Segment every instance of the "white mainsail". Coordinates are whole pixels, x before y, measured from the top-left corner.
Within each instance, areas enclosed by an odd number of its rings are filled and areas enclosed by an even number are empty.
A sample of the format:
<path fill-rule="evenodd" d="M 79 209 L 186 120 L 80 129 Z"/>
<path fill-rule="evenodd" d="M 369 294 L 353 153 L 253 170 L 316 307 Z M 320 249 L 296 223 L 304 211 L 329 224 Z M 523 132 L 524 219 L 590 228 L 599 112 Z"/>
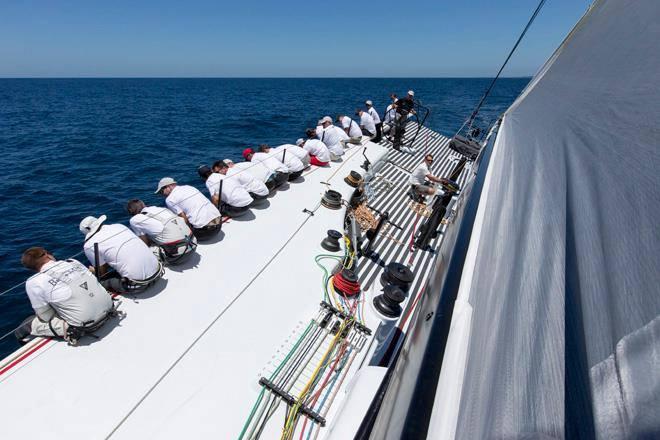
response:
<path fill-rule="evenodd" d="M 656 0 L 599 0 L 592 7 L 504 117 L 492 157 L 481 201 L 482 221 L 475 223 L 470 250 L 474 256 L 472 276 L 463 278 L 458 303 L 472 312 L 453 315 L 468 321 L 468 338 L 454 322 L 447 352 L 452 352 L 452 339 L 462 341 L 464 366 L 444 361 L 428 438 L 518 438 L 522 436 L 561 438 L 624 438 L 660 435 L 660 127 L 660 3 Z M 453 408 L 454 420 L 441 419 L 443 411 Z"/>

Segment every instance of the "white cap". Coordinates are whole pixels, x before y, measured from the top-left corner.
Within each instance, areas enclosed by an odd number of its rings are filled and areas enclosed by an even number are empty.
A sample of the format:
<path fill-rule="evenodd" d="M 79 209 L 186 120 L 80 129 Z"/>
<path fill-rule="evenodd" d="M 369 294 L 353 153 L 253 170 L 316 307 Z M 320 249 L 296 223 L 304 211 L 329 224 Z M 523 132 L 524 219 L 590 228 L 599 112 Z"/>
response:
<path fill-rule="evenodd" d="M 414 92 L 413 90 L 409 90 L 408 93 L 408 95 L 413 96 L 414 96 Z"/>
<path fill-rule="evenodd" d="M 333 121 L 331 117 L 329 116 L 324 116 L 322 119 L 322 121 L 323 123 L 328 122 L 332 124 Z"/>
<path fill-rule="evenodd" d="M 86 236 L 85 239 L 87 239 L 96 232 L 107 219 L 107 215 L 102 215 L 98 218 L 91 216 L 86 217 L 80 222 L 79 227 L 80 231 Z"/>
<path fill-rule="evenodd" d="M 299 146 L 303 144 L 304 142 L 305 141 L 301 138 L 300 138 L 296 140 L 296 145 Z"/>
<path fill-rule="evenodd" d="M 177 183 L 173 178 L 169 177 L 165 177 L 161 179 L 160 178 L 157 189 L 155 193 L 158 194 L 165 187 L 172 184 Z"/>
<path fill-rule="evenodd" d="M 230 165 L 228 164 L 232 164 L 234 163 L 233 160 L 229 159 L 224 159 L 223 161 L 224 163 Z"/>
<path fill-rule="evenodd" d="M 325 122 L 323 121 L 325 120 L 321 119 L 317 121 L 317 126 L 319 126 L 323 124 Z"/>
<path fill-rule="evenodd" d="M 366 105 L 370 106 L 374 105 L 373 104 L 371 100 L 367 100 L 365 103 Z"/>

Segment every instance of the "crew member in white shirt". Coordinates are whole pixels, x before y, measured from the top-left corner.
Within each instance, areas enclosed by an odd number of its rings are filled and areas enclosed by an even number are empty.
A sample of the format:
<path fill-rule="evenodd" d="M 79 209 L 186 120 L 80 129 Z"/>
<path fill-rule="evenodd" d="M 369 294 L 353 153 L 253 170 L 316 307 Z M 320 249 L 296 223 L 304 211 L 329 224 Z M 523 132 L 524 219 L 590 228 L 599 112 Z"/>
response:
<path fill-rule="evenodd" d="M 362 134 L 368 136 L 372 138 L 376 136 L 376 128 L 375 123 L 372 117 L 368 113 L 361 109 L 357 109 L 355 115 L 360 117 L 360 127 L 362 131 Z"/>
<path fill-rule="evenodd" d="M 349 117 L 340 113 L 335 120 L 339 122 L 346 133 L 352 140 L 359 139 L 360 141 L 363 134 L 358 124 Z"/>
<path fill-rule="evenodd" d="M 367 109 L 367 111 L 372 118 L 374 122 L 376 130 L 376 137 L 372 141 L 377 143 L 381 141 L 382 137 L 382 123 L 379 114 L 373 106 L 372 100 L 368 100 L 365 102 Z"/>
<path fill-rule="evenodd" d="M 242 154 L 245 160 L 249 162 L 259 163 L 269 169 L 273 174 L 271 175 L 266 183 L 269 189 L 276 188 L 285 183 L 289 178 L 289 172 L 287 167 L 273 155 L 269 155 L 261 152 L 256 152 L 251 148 L 245 148 Z"/>
<path fill-rule="evenodd" d="M 241 174 L 249 174 L 256 180 L 264 184 L 269 191 L 274 191 L 274 187 L 276 174 L 266 166 L 258 162 L 251 162 L 247 161 L 234 163 L 233 161 L 229 161 L 233 164 L 231 168 L 236 172 L 241 172 Z"/>
<path fill-rule="evenodd" d="M 441 183 L 441 178 L 431 174 L 429 168 L 434 160 L 433 155 L 427 154 L 421 164 L 414 169 L 409 178 L 409 182 L 415 192 L 422 195 L 433 195 L 436 191 L 434 187 L 428 185 L 427 181 L 437 183 Z"/>
<path fill-rule="evenodd" d="M 344 148 L 346 148 L 347 144 L 354 144 L 359 145 L 361 142 L 361 136 L 358 138 L 350 138 L 346 132 L 341 128 L 333 125 L 332 120 L 328 115 L 319 121 L 319 125 L 316 129 L 316 135 L 320 140 L 326 144 L 332 156 L 331 160 L 336 161 L 344 154 Z"/>
<path fill-rule="evenodd" d="M 210 167 L 204 165 L 198 168 L 198 174 L 205 183 L 211 197 L 212 202 L 216 207 L 220 202 L 220 212 L 224 215 L 231 217 L 238 217 L 244 215 L 248 210 L 253 201 L 247 190 L 238 182 L 234 179 L 226 179 L 224 175 L 213 172 Z"/>
<path fill-rule="evenodd" d="M 328 147 L 321 141 L 315 138 L 316 134 L 316 130 L 311 128 L 306 130 L 307 139 L 298 139 L 296 144 L 304 149 L 310 156 L 310 164 L 321 167 L 328 166 L 331 156 Z"/>
<path fill-rule="evenodd" d="M 168 176 L 160 180 L 157 189 L 156 193 L 166 197 L 165 201 L 168 208 L 181 217 L 188 223 L 197 239 L 202 240 L 210 238 L 218 233 L 221 228 L 222 221 L 220 211 L 201 192 L 192 186 L 184 185 L 178 186 L 176 181 Z"/>
<path fill-rule="evenodd" d="M 297 158 L 303 165 L 306 170 L 310 165 L 310 155 L 306 150 L 302 149 L 295 145 L 291 144 L 284 144 L 277 147 L 271 147 L 271 151 L 275 152 L 287 150 L 287 155 L 291 154 Z"/>
<path fill-rule="evenodd" d="M 18 340 L 23 343 L 36 336 L 59 337 L 67 340 L 72 344 L 76 343 L 74 329 L 88 329 L 92 331 L 100 327 L 107 319 L 113 311 L 112 298 L 91 272 L 81 262 L 71 259 L 58 262 L 54 256 L 42 247 L 31 247 L 24 252 L 21 259 L 23 266 L 37 273 L 29 278 L 24 285 L 35 315 L 27 318 L 14 333 Z"/>
<path fill-rule="evenodd" d="M 226 159 L 223 161 L 216 161 L 212 166 L 212 172 L 226 175 L 228 179 L 234 179 L 245 189 L 246 189 L 255 202 L 266 199 L 269 194 L 269 190 L 264 182 L 256 178 L 248 172 L 239 168 L 231 159 Z"/>
<path fill-rule="evenodd" d="M 286 150 L 275 150 L 266 144 L 259 145 L 259 154 L 265 154 L 271 158 L 276 158 L 285 165 L 289 173 L 288 181 L 293 181 L 301 176 L 305 167 L 301 160 L 294 155 L 288 152 L 285 153 Z"/>
<path fill-rule="evenodd" d="M 145 243 L 135 235 L 132 231 L 122 224 L 105 224 L 106 216 L 102 215 L 98 218 L 91 216 L 84 218 L 79 225 L 80 231 L 85 235 L 84 252 L 91 265 L 90 270 L 98 270 L 102 285 L 107 289 L 119 293 L 136 293 L 141 292 L 161 278 L 164 272 L 162 264 Z M 98 262 L 95 256 L 95 244 L 98 244 Z"/>
<path fill-rule="evenodd" d="M 197 241 L 190 228 L 183 219 L 165 207 L 146 206 L 142 200 L 133 199 L 128 201 L 126 209 L 131 216 L 129 223 L 131 228 L 136 235 L 149 246 L 155 247 L 162 260 L 169 264 L 180 264 L 193 254 L 197 246 Z"/>

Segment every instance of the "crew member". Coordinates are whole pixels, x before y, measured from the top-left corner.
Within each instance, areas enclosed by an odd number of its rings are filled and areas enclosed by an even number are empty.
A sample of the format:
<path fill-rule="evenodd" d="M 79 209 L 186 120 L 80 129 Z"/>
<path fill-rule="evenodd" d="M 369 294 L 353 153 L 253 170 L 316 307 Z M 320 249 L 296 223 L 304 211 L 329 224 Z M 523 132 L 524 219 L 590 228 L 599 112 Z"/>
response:
<path fill-rule="evenodd" d="M 239 169 L 234 162 L 229 159 L 225 159 L 224 161 L 216 161 L 212 166 L 212 172 L 224 175 L 229 179 L 233 179 L 241 185 L 247 191 L 254 201 L 253 204 L 259 201 L 267 198 L 269 194 L 269 190 L 264 182 L 256 178 L 247 171 Z"/>
<path fill-rule="evenodd" d="M 98 218 L 91 216 L 86 217 L 80 222 L 79 229 L 85 235 L 84 248 L 85 255 L 91 264 L 90 270 L 94 271 L 98 268 L 102 285 L 107 289 L 119 293 L 136 293 L 141 292 L 161 278 L 164 272 L 162 264 L 146 244 L 135 235 L 132 231 L 122 224 L 105 224 L 106 216 L 102 215 Z M 98 262 L 95 256 L 95 244 L 98 244 Z"/>
<path fill-rule="evenodd" d="M 394 134 L 394 123 L 396 119 L 397 113 L 396 109 L 397 109 L 396 103 L 392 103 L 388 108 L 384 116 L 383 123 L 383 133 L 388 134 L 388 138 Z"/>
<path fill-rule="evenodd" d="M 273 152 L 282 152 L 286 150 L 287 155 L 291 154 L 295 156 L 303 165 L 306 170 L 310 165 L 310 155 L 306 150 L 299 148 L 295 145 L 291 144 L 284 144 L 277 147 L 272 147 L 271 150 Z M 288 164 L 285 165 L 290 168 Z"/>
<path fill-rule="evenodd" d="M 329 116 L 324 116 L 318 123 L 318 125 L 315 130 L 315 136 L 326 145 L 331 155 L 331 161 L 339 161 L 344 154 L 345 141 L 349 139 L 348 135 L 341 129 L 333 125 L 332 120 Z"/>
<path fill-rule="evenodd" d="M 137 236 L 149 246 L 157 247 L 158 253 L 163 261 L 169 264 L 180 264 L 196 251 L 197 241 L 190 228 L 183 219 L 164 207 L 146 206 L 142 200 L 134 199 L 128 201 L 126 209 L 131 216 L 130 221 L 130 227 Z"/>
<path fill-rule="evenodd" d="M 372 138 L 376 136 L 376 128 L 374 119 L 372 118 L 370 114 L 359 108 L 356 112 L 356 116 L 360 116 L 360 126 L 363 135 L 368 136 Z"/>
<path fill-rule="evenodd" d="M 267 155 L 270 158 L 275 158 L 285 165 L 289 173 L 288 181 L 293 181 L 301 176 L 305 167 L 301 160 L 297 158 L 294 154 L 285 153 L 286 150 L 275 150 L 266 144 L 261 144 L 259 147 L 259 153 Z"/>
<path fill-rule="evenodd" d="M 258 181 L 264 184 L 270 192 L 275 189 L 276 175 L 277 174 L 262 164 L 257 162 L 250 162 L 250 161 L 234 163 L 233 161 L 226 159 L 225 161 L 228 165 L 230 161 L 233 165 L 230 167 L 236 172 L 241 172 L 241 174 L 248 174 Z"/>
<path fill-rule="evenodd" d="M 376 137 L 372 141 L 377 143 L 381 141 L 382 137 L 382 128 L 383 124 L 377 111 L 373 106 L 372 100 L 368 100 L 365 102 L 367 109 L 367 111 L 372 118 L 374 122 L 376 130 Z"/>
<path fill-rule="evenodd" d="M 81 334 L 94 331 L 100 327 L 114 311 L 112 298 L 96 278 L 83 264 L 76 260 L 57 261 L 54 256 L 42 247 L 31 247 L 24 252 L 21 259 L 23 266 L 38 273 L 29 278 L 25 284 L 26 291 L 35 315 L 25 320 L 21 326 L 14 333 L 19 341 L 24 343 L 37 336 L 60 337 L 74 345 Z"/>
<path fill-rule="evenodd" d="M 193 233 L 198 240 L 202 240 L 210 238 L 218 233 L 221 227 L 222 222 L 220 213 L 216 206 L 211 203 L 200 191 L 193 187 L 188 185 L 184 185 L 178 186 L 176 181 L 168 176 L 159 181 L 156 193 L 164 196 L 167 207 L 176 214 L 184 219 L 192 229 Z"/>
<path fill-rule="evenodd" d="M 359 125 L 349 117 L 342 114 L 339 114 L 336 119 L 337 122 L 339 122 L 346 133 L 352 140 L 358 139 L 360 142 L 363 133 L 360 129 Z"/>
<path fill-rule="evenodd" d="M 289 169 L 278 159 L 276 154 L 270 155 L 260 152 L 256 152 L 251 148 L 246 148 L 243 152 L 243 156 L 246 161 L 251 162 L 259 163 L 267 168 L 273 173 L 266 184 L 270 189 L 277 188 L 288 180 L 289 180 Z"/>
<path fill-rule="evenodd" d="M 429 185 L 428 181 L 436 183 L 441 183 L 441 178 L 430 173 L 429 168 L 434 160 L 433 155 L 427 154 L 421 164 L 414 169 L 409 178 L 409 182 L 413 190 L 416 194 L 427 195 L 432 195 L 436 192 L 435 188 Z"/>
<path fill-rule="evenodd" d="M 247 190 L 235 179 L 226 179 L 223 174 L 212 172 L 211 168 L 205 165 L 198 168 L 198 174 L 205 183 L 211 197 L 212 203 L 216 206 L 220 206 L 221 213 L 230 217 L 239 217 L 245 214 L 248 210 L 253 201 Z"/>
<path fill-rule="evenodd" d="M 315 130 L 311 128 L 306 130 L 307 139 L 298 139 L 296 144 L 304 149 L 310 156 L 310 164 L 322 167 L 328 166 L 331 157 L 330 152 L 325 144 L 320 140 L 315 138 Z"/>

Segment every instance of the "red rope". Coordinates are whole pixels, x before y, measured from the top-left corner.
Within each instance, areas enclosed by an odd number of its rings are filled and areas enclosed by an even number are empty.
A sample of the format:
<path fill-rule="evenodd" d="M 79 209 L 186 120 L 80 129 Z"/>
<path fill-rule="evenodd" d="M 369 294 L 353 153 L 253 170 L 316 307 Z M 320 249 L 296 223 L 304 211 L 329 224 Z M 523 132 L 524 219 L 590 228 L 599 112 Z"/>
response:
<path fill-rule="evenodd" d="M 347 280 L 343 275 L 341 271 L 333 276 L 333 285 L 337 291 L 342 294 L 346 297 L 352 297 L 358 295 L 360 292 L 360 286 L 358 282 L 354 282 Z"/>

